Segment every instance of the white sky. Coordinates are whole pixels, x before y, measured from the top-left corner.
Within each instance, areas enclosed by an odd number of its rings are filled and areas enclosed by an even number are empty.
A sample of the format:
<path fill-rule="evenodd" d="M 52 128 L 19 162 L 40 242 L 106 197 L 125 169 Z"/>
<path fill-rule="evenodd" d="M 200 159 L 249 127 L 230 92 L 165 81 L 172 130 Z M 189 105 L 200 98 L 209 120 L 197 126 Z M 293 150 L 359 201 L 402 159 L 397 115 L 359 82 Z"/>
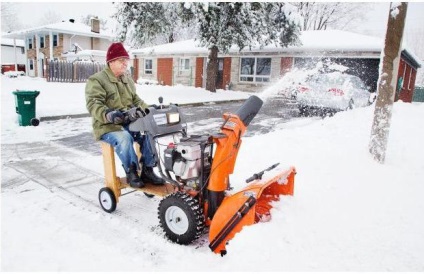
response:
<path fill-rule="evenodd" d="M 103 18 L 109 17 L 113 11 L 113 6 L 112 2 L 100 1 L 94 1 L 86 2 L 82 1 L 64 2 L 64 3 L 57 1 L 36 1 L 32 2 L 18 1 L 1 1 L 4 2 L 15 2 L 17 11 L 19 11 L 18 20 L 25 24 L 29 24 L 42 18 L 45 13 L 50 10 L 62 15 L 64 20 L 71 18 L 78 19 L 82 16 L 89 13 L 94 13 Z M 380 30 L 384 28 L 385 23 L 388 12 L 389 2 L 374 2 L 374 9 L 370 9 L 367 15 L 366 25 L 364 21 L 364 28 L 375 30 Z M 420 26 L 420 22 L 424 23 L 424 17 L 419 15 L 424 14 L 424 2 L 410 2 L 409 5 L 407 20 L 412 21 Z M 49 6 L 45 11 L 41 10 L 40 6 Z M 33 12 L 38 10 L 38 13 Z"/>
<path fill-rule="evenodd" d="M 14 2 L 16 11 L 18 11 L 18 18 L 17 20 L 26 26 L 30 26 L 32 21 L 38 23 L 45 15 L 46 13 L 50 11 L 60 15 L 62 20 L 68 20 L 72 18 L 78 21 L 84 16 L 90 14 L 98 15 L 102 19 L 106 19 L 110 22 L 112 22 L 111 15 L 113 14 L 114 10 L 112 2 L 98 1 L 83 2 L 79 1 L 72 2 L 46 1 L 23 2 L 17 1 L 3 1 L 6 2 Z M 42 9 L 41 7 L 46 7 Z"/>
<path fill-rule="evenodd" d="M 97 1 L 84 2 L 80 1 L 60 3 L 58 1 L 26 2 L 17 1 L 15 9 L 19 11 L 18 20 L 24 24 L 31 24 L 31 22 L 36 22 L 40 20 L 46 12 L 50 10 L 61 15 L 63 20 L 67 20 L 71 18 L 78 20 L 82 16 L 89 14 L 95 14 L 102 18 L 112 21 L 109 17 L 114 11 L 112 2 Z M 378 34 L 384 32 L 388 14 L 389 2 L 374 2 L 374 8 L 369 10 L 366 20 L 357 28 Z M 424 17 L 421 15 L 424 14 L 424 2 L 410 2 L 408 10 L 407 21 L 416 26 L 424 26 Z M 49 6 L 45 11 L 41 10 L 40 6 Z M 6 1 L 9 2 L 15 2 L 15 1 Z"/>
<path fill-rule="evenodd" d="M 114 27 L 114 19 L 109 17 L 115 12 L 113 2 L 99 1 L 92 1 L 88 2 L 78 1 L 73 2 L 45 1 L 30 2 L 18 1 L 1 1 L 4 2 L 15 2 L 15 8 L 18 12 L 17 22 L 21 22 L 25 26 L 31 27 L 31 23 L 38 23 L 45 15 L 49 11 L 60 15 L 62 20 L 68 20 L 72 18 L 78 21 L 85 15 L 92 14 L 99 16 L 99 18 L 108 20 L 109 25 Z M 405 39 L 409 46 L 420 56 L 422 51 L 417 44 L 422 45 L 424 33 L 424 2 L 418 2 L 414 1 L 409 3 L 405 31 Z M 357 27 L 352 28 L 351 31 L 358 32 L 369 35 L 384 37 L 390 2 L 383 2 L 368 2 L 373 4 L 365 16 L 365 21 L 358 23 Z"/>

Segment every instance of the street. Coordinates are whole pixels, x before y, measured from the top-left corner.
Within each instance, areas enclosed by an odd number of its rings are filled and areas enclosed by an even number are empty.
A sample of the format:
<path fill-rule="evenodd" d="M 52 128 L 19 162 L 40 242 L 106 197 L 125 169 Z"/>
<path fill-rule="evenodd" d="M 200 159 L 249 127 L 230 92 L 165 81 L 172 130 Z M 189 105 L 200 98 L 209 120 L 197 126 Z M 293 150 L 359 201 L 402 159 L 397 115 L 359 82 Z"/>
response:
<path fill-rule="evenodd" d="M 298 118 L 299 114 L 296 104 L 280 96 L 274 96 L 265 101 L 261 109 L 257 115 L 252 121 L 245 135 L 247 137 L 259 134 L 265 134 L 274 130 L 279 129 L 286 123 L 295 119 L 306 119 L 304 118 Z M 187 122 L 188 132 L 189 135 L 198 134 L 203 134 L 217 132 L 222 124 L 223 120 L 222 115 L 226 112 L 235 112 L 242 104 L 242 102 L 231 102 L 227 103 L 211 104 L 200 106 L 182 106 L 182 112 Z M 95 155 L 100 155 L 100 147 L 93 137 L 91 131 L 88 131 L 74 136 L 62 138 L 54 141 L 66 146 Z"/>

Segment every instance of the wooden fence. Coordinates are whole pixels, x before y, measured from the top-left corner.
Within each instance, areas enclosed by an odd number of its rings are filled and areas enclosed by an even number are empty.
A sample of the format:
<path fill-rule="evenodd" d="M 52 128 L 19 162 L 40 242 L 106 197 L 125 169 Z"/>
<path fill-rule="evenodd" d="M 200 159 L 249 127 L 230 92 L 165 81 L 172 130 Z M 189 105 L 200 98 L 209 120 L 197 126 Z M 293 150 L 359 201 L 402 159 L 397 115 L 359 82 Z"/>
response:
<path fill-rule="evenodd" d="M 106 65 L 105 63 L 94 62 L 80 61 L 75 61 L 73 62 L 56 60 L 54 61 L 49 61 L 47 69 L 47 81 L 52 82 L 85 82 L 89 77 L 97 72 L 102 70 Z"/>

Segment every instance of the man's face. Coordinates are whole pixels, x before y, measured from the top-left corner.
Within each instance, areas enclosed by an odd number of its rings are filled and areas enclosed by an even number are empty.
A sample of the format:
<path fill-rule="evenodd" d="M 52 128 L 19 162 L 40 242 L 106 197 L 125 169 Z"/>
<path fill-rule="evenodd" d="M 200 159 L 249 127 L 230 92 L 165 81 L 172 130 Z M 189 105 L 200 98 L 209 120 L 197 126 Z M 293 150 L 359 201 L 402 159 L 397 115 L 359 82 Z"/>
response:
<path fill-rule="evenodd" d="M 116 77 L 118 77 L 124 74 L 127 70 L 129 62 L 129 59 L 125 58 L 119 58 L 110 62 L 109 61 L 109 66 L 112 71 Z"/>

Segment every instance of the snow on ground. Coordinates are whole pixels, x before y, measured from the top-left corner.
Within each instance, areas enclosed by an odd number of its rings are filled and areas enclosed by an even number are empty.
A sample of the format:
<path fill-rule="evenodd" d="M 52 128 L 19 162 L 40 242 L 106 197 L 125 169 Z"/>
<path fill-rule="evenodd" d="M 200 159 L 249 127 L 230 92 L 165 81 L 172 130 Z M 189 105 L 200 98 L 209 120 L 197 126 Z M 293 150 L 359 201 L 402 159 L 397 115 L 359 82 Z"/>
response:
<path fill-rule="evenodd" d="M 190 246 L 181 246 L 167 241 L 158 227 L 156 212 L 159 199 L 150 199 L 141 194 L 128 195 L 122 198 L 115 213 L 107 214 L 95 203 L 81 201 L 58 188 L 47 189 L 37 184 L 35 178 L 26 178 L 25 182 L 15 187 L 2 188 L 1 271 L 238 271 L 424 271 L 424 198 L 424 157 L 422 140 L 424 140 L 424 104 L 410 104 L 400 102 L 395 103 L 386 161 L 383 165 L 373 161 L 367 150 L 373 115 L 373 106 L 336 114 L 332 117 L 301 123 L 268 134 L 244 138 L 231 182 L 236 192 L 245 186 L 244 180 L 253 173 L 278 162 L 283 166 L 296 166 L 295 196 L 282 198 L 272 209 L 272 221 L 244 228 L 227 246 L 228 254 L 222 258 L 210 252 L 205 237 Z M 48 141 L 72 133 L 71 129 L 52 135 L 44 131 L 71 123 L 75 131 L 87 131 L 90 124 L 66 119 L 37 127 L 18 127 L 7 93 L 16 88 L 30 87 L 41 90 L 39 115 L 52 115 L 65 112 L 76 113 L 85 108 L 80 84 L 56 84 L 23 78 L 2 79 L 2 146 L 10 146 L 20 141 L 30 142 L 43 141 L 53 149 L 64 149 Z M 101 157 L 88 156 L 82 151 L 65 150 L 69 160 L 102 176 Z M 178 99 L 193 101 L 198 99 L 205 91 L 178 88 L 168 88 L 165 97 L 177 94 Z M 5 167 L 2 161 L 2 181 L 21 176 L 15 170 Z M 150 104 L 164 87 L 149 91 L 142 93 Z M 61 92 L 61 101 L 53 104 L 47 97 L 55 92 Z M 95 200 L 100 186 L 94 186 L 87 195 Z M 262 95 L 273 99 L 269 90 Z M 222 95 L 218 93 L 206 95 L 215 98 Z"/>

